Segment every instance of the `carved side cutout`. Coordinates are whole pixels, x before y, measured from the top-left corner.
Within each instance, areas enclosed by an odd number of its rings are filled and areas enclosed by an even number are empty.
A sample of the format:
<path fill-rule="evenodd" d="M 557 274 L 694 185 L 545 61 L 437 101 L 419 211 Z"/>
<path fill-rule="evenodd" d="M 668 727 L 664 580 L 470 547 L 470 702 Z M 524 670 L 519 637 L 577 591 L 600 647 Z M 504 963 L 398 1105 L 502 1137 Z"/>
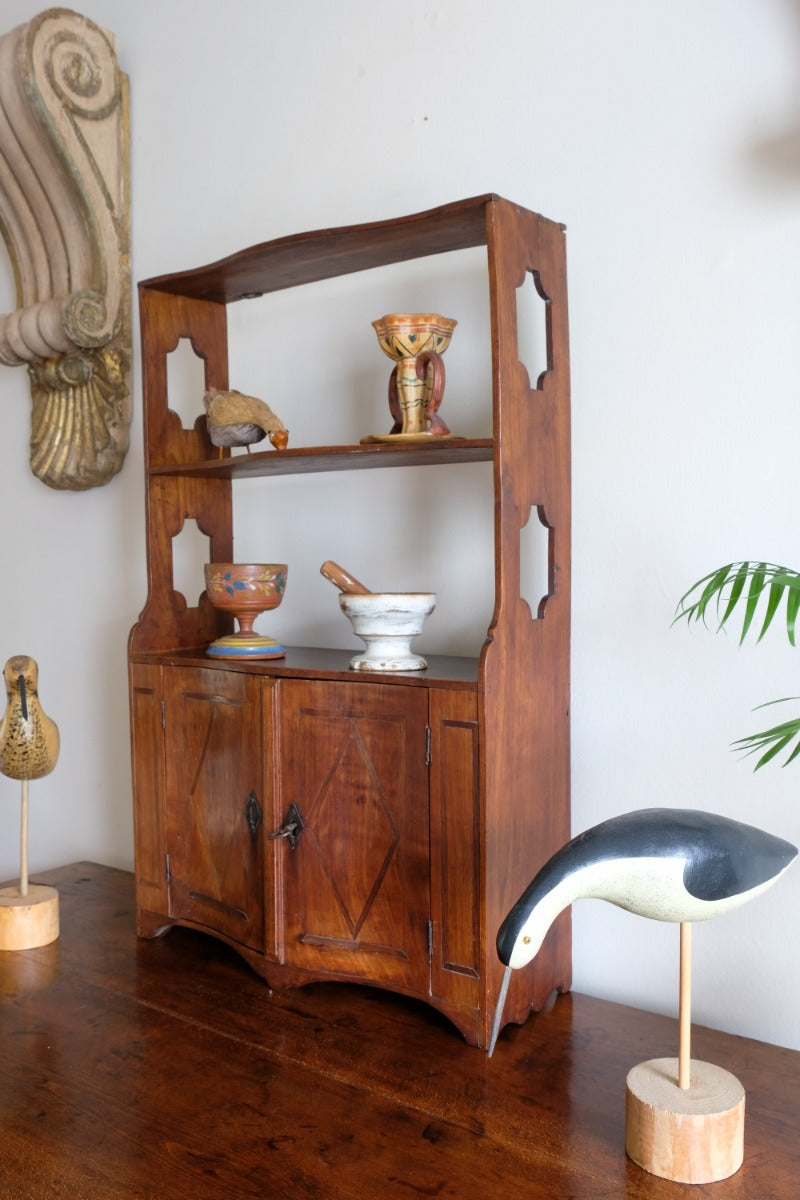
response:
<path fill-rule="evenodd" d="M 529 606 L 533 619 L 543 619 L 547 602 L 552 593 L 553 585 L 551 566 L 551 542 L 554 532 L 547 523 L 541 506 L 532 506 L 526 523 L 520 531 L 520 594 Z"/>
<path fill-rule="evenodd" d="M 197 607 L 200 596 L 205 587 L 203 566 L 209 561 L 210 547 L 210 538 L 202 533 L 194 519 L 189 518 L 184 521 L 182 529 L 172 540 L 173 578 L 173 589 L 182 594 L 189 607 Z"/>
<path fill-rule="evenodd" d="M 56 489 L 81 490 L 102 485 L 120 470 L 129 444 L 131 344 L 128 79 L 117 66 L 113 36 L 77 13 L 59 8 L 48 10 L 0 38 L 0 229 L 10 255 L 16 282 L 17 310 L 0 316 L 0 364 L 28 366 L 33 400 L 31 469 L 45 484 Z"/>
<path fill-rule="evenodd" d="M 204 414 L 203 396 L 205 391 L 205 360 L 197 354 L 190 339 L 181 337 L 175 350 L 167 355 L 167 388 L 168 406 L 179 418 L 183 427 L 187 429 L 193 428 L 198 417 Z"/>
<path fill-rule="evenodd" d="M 517 350 L 519 361 L 526 367 L 532 387 L 538 389 L 542 387 L 544 375 L 553 366 L 548 329 L 548 306 L 550 301 L 542 287 L 538 271 L 527 271 L 524 282 L 516 291 L 517 339 Z"/>

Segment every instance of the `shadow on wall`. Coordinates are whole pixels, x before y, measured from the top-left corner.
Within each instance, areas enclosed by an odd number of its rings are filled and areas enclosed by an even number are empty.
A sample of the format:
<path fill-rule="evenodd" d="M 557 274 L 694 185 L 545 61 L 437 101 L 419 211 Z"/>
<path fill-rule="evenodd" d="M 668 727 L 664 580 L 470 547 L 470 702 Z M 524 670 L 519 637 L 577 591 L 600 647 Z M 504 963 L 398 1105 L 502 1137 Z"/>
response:
<path fill-rule="evenodd" d="M 791 109 L 785 120 L 785 128 L 778 127 L 771 136 L 754 141 L 748 148 L 747 160 L 750 165 L 754 166 L 764 174 L 775 178 L 794 179 L 800 180 L 800 79 L 795 96 L 787 98 L 787 109 Z M 795 42 L 800 48 L 800 2 L 796 0 L 788 0 L 795 26 Z"/>

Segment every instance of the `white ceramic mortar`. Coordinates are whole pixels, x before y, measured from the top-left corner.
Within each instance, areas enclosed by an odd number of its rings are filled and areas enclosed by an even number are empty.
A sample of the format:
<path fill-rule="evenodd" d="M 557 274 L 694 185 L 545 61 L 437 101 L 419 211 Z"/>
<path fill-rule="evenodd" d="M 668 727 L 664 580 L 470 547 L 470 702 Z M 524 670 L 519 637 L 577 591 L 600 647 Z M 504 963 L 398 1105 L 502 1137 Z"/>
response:
<path fill-rule="evenodd" d="M 352 659 L 350 665 L 351 669 L 369 671 L 403 671 L 424 669 L 427 665 L 425 658 L 411 653 L 410 641 L 421 632 L 426 618 L 435 607 L 436 595 L 432 593 L 374 593 L 360 594 L 350 592 L 339 595 L 340 607 L 350 621 L 356 635 L 365 642 L 366 650 Z"/>

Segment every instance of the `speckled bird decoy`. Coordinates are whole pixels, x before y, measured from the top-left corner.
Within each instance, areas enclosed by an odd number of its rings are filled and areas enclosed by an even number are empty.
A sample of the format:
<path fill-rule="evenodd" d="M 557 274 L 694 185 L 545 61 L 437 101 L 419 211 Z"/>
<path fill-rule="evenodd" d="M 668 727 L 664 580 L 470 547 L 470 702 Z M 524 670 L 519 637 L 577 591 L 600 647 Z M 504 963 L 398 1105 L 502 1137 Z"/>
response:
<path fill-rule="evenodd" d="M 600 898 L 643 917 L 670 922 L 692 922 L 716 917 L 749 901 L 772 885 L 796 858 L 797 848 L 781 838 L 726 817 L 694 810 L 656 808 L 636 811 L 607 820 L 572 839 L 543 865 L 501 924 L 497 937 L 497 954 L 506 967 L 494 1021 L 489 1054 L 496 1040 L 511 971 L 524 966 L 535 957 L 557 915 L 580 898 Z"/>
<path fill-rule="evenodd" d="M 38 666 L 30 656 L 20 655 L 8 659 L 3 670 L 7 696 L 7 705 L 0 727 L 0 773 L 17 780 L 30 780 L 40 778 L 50 773 L 56 765 L 60 743 L 58 727 L 43 711 L 37 694 Z"/>

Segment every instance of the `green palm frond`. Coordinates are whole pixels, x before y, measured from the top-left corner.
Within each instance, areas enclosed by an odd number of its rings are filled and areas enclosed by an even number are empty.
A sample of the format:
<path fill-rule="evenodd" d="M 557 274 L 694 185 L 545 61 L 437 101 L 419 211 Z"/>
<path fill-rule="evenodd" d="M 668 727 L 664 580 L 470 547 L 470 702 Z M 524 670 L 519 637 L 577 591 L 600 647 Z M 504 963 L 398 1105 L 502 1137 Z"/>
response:
<path fill-rule="evenodd" d="M 786 631 L 790 643 L 794 647 L 798 612 L 800 608 L 800 572 L 786 567 L 757 561 L 741 561 L 727 564 L 710 573 L 692 585 L 679 601 L 673 624 L 683 618 L 689 623 L 701 621 L 708 625 L 708 617 L 713 616 L 718 631 L 725 627 L 735 610 L 744 608 L 739 643 L 743 642 L 752 625 L 760 602 L 766 597 L 766 604 L 757 641 L 761 640 L 770 626 L 785 594 L 786 597 Z"/>
<path fill-rule="evenodd" d="M 786 596 L 785 615 L 787 637 L 792 646 L 796 646 L 796 628 L 800 602 L 800 572 L 790 568 L 760 561 L 747 560 L 727 564 L 711 572 L 691 586 L 678 602 L 673 624 L 684 618 L 688 624 L 702 621 L 706 626 L 712 617 L 717 631 L 724 629 L 735 612 L 740 613 L 742 622 L 739 640 L 740 646 L 751 629 L 760 626 L 756 641 L 762 640 Z M 746 756 L 758 754 L 755 770 L 770 762 L 787 749 L 788 753 L 783 765 L 787 765 L 800 756 L 800 716 L 737 740 L 732 745 Z M 785 703 L 780 700 L 767 703 Z"/>
<path fill-rule="evenodd" d="M 754 771 L 769 762 L 794 742 L 794 746 L 783 764 L 787 765 L 800 755 L 800 717 L 796 717 L 768 729 L 736 740 L 732 746 L 742 751 L 745 756 L 751 755 L 761 751 L 761 755 L 755 765 Z M 788 700 L 797 700 L 798 696 L 769 702 L 767 704 L 784 703 Z M 758 707 L 766 707 L 769 705 L 762 705 Z"/>

